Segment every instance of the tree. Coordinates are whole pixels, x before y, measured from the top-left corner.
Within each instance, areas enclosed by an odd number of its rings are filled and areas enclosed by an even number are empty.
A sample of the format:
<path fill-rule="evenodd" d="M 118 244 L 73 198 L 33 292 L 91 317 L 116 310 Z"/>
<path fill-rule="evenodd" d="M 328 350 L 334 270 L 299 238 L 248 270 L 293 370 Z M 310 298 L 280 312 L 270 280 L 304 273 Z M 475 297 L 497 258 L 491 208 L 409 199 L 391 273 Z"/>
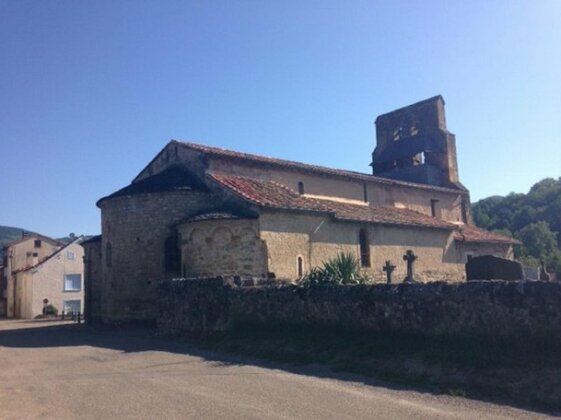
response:
<path fill-rule="evenodd" d="M 557 272 L 561 272 L 561 251 L 558 247 L 557 240 L 557 233 L 551 231 L 547 223 L 542 221 L 530 224 L 526 226 L 518 232 L 517 237 L 523 242 L 519 249 L 519 257 L 527 261 L 530 257 L 536 260 L 544 261 L 549 270 Z"/>

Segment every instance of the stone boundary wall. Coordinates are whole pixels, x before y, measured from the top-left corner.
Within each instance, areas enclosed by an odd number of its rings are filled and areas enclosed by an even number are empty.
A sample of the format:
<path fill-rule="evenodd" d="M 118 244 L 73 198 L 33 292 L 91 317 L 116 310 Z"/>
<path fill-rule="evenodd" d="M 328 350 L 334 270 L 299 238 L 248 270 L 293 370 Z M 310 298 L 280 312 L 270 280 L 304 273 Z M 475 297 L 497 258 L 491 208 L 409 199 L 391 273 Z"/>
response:
<path fill-rule="evenodd" d="M 284 323 L 354 329 L 369 332 L 384 332 L 430 336 L 447 335 L 469 335 L 489 337 L 522 338 L 533 336 L 561 337 L 561 283 L 539 282 L 472 281 L 467 283 L 449 283 L 441 282 L 391 285 L 381 284 L 358 286 L 337 286 L 310 288 L 262 286 L 254 287 L 239 287 L 229 284 L 221 278 L 173 280 L 160 284 L 158 301 L 159 309 L 157 324 L 163 334 L 201 336 L 225 330 L 243 322 Z"/>

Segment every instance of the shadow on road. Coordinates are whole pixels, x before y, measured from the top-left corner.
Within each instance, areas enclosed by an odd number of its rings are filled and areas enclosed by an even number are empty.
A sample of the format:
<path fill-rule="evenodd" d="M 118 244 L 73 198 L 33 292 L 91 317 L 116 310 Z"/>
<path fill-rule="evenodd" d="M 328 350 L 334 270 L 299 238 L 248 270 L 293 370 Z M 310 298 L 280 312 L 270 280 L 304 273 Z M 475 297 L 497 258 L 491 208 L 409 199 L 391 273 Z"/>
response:
<path fill-rule="evenodd" d="M 426 387 L 422 388 L 417 386 L 399 385 L 367 377 L 341 372 L 335 372 L 324 366 L 289 364 L 270 362 L 258 359 L 201 349 L 189 342 L 161 337 L 154 328 L 93 326 L 70 323 L 58 323 L 54 325 L 49 325 L 45 322 L 4 320 L 0 320 L 0 347 L 21 348 L 38 348 L 87 346 L 110 349 L 128 353 L 152 351 L 167 352 L 199 357 L 217 366 L 228 365 L 246 365 L 281 370 L 296 374 L 362 383 L 368 385 L 396 390 L 409 390 L 436 395 L 447 395 L 451 393 Z M 561 414 L 533 407 L 529 407 L 510 401 L 480 398 L 480 400 L 488 401 L 523 409 L 528 409 L 546 414 L 555 415 Z"/>

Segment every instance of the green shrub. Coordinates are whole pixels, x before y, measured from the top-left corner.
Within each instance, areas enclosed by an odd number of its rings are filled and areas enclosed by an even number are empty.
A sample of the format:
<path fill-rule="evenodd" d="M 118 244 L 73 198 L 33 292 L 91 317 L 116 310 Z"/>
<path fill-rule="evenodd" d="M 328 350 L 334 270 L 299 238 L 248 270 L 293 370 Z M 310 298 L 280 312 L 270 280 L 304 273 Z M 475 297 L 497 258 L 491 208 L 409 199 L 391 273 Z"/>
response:
<path fill-rule="evenodd" d="M 56 315 L 58 314 L 58 310 L 54 305 L 50 304 L 46 306 L 45 310 L 45 314 L 48 315 Z"/>
<path fill-rule="evenodd" d="M 330 259 L 324 263 L 322 267 L 314 267 L 300 280 L 298 284 L 305 287 L 313 286 L 330 285 L 355 284 L 363 284 L 368 282 L 368 278 L 360 272 L 360 264 L 357 258 L 352 253 L 340 253 L 335 257 Z"/>

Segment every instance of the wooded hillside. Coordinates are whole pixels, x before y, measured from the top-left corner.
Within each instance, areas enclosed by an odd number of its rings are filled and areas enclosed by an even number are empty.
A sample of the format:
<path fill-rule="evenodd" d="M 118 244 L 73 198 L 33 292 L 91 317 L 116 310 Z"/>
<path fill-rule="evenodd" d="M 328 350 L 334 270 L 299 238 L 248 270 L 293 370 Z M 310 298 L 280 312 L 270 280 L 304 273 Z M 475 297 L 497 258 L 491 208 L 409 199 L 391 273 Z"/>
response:
<path fill-rule="evenodd" d="M 537 265 L 540 260 L 544 260 L 548 269 L 561 275 L 561 179 L 546 178 L 533 185 L 527 194 L 521 194 L 511 193 L 505 197 L 499 196 L 494 196 L 483 199 L 473 204 L 472 208 L 474 220 L 478 226 L 512 236 L 522 241 L 523 245 L 519 246 L 515 249 L 516 256 L 524 263 L 530 265 Z"/>

